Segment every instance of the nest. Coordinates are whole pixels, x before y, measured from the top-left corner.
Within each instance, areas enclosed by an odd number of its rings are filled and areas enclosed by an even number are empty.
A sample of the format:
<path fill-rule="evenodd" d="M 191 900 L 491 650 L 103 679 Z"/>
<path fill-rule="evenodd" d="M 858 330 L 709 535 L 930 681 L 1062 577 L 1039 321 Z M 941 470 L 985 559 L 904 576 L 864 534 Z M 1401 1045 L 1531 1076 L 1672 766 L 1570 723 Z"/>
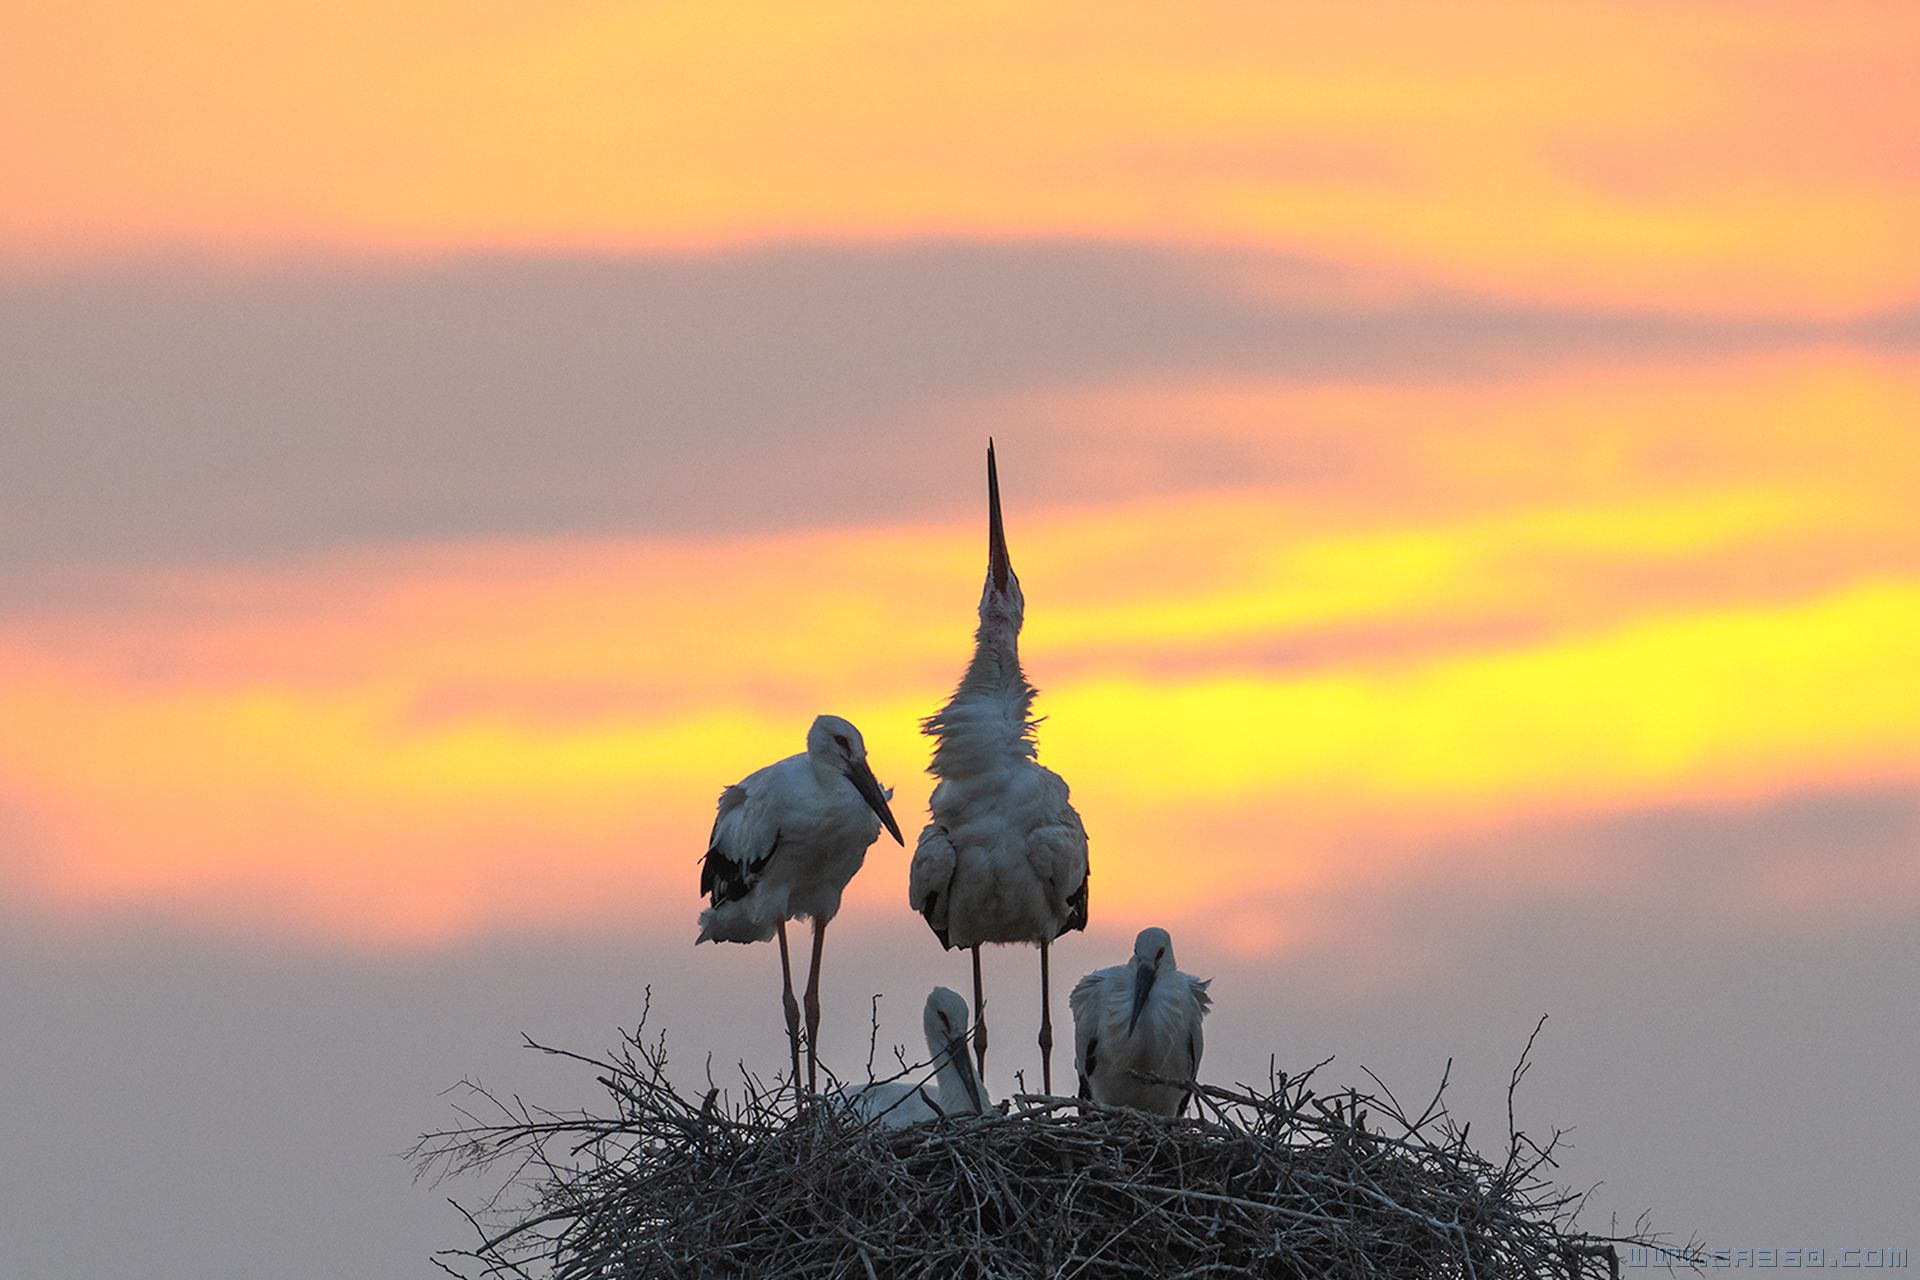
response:
<path fill-rule="evenodd" d="M 1504 1159 L 1484 1158 L 1445 1112 L 1445 1075 L 1431 1102 L 1412 1115 L 1388 1091 L 1316 1093 L 1312 1074 L 1272 1074 L 1266 1088 L 1197 1086 L 1197 1118 L 1172 1119 L 1052 1097 L 1019 1095 L 1000 1112 L 890 1129 L 743 1072 L 740 1091 L 684 1097 L 667 1078 L 664 1044 L 634 1034 L 601 1059 L 527 1043 L 590 1067 L 611 1101 L 611 1115 L 546 1112 L 464 1081 L 460 1126 L 421 1137 L 411 1154 L 423 1174 L 505 1172 L 499 1191 L 466 1215 L 479 1240 L 435 1259 L 456 1276 L 611 1280 L 680 1276 L 804 1277 L 1464 1277 L 1469 1278 L 1619 1276 L 1616 1244 L 1653 1244 L 1644 1237 L 1589 1237 L 1572 1227 L 1581 1199 L 1551 1181 L 1556 1134 L 1537 1143 L 1510 1123 Z"/>

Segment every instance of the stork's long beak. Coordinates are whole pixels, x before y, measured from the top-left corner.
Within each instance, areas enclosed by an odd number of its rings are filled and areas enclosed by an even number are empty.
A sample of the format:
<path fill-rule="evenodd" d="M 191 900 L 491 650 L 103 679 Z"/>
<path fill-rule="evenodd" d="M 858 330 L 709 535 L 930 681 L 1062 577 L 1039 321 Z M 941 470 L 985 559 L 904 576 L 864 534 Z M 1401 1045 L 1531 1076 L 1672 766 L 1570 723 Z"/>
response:
<path fill-rule="evenodd" d="M 886 828 L 896 841 L 904 847 L 904 839 L 891 811 L 885 794 L 866 761 L 862 759 L 851 762 L 848 777 L 863 799 L 882 821 Z"/>
<path fill-rule="evenodd" d="M 1153 968 L 1135 968 L 1135 985 L 1128 1031 L 1128 1035 L 1131 1036 L 1157 977 L 1157 970 Z"/>
<path fill-rule="evenodd" d="M 987 459 L 989 494 L 989 580 L 994 590 L 1003 594 L 1008 591 L 1012 571 L 1005 540 L 994 450 L 990 439 Z"/>
<path fill-rule="evenodd" d="M 970 1057 L 971 1056 L 964 1031 L 949 1041 L 946 1050 L 949 1060 L 957 1071 L 975 1113 L 984 1113 L 986 1109 Z"/>

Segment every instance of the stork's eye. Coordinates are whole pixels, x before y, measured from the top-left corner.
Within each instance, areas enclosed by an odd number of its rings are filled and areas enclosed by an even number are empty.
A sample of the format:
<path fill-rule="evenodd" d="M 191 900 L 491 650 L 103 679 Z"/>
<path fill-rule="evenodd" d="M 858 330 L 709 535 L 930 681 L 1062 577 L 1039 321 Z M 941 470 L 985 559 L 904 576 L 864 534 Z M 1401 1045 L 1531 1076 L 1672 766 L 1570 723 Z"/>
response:
<path fill-rule="evenodd" d="M 1157 965 L 1164 958 L 1165 952 L 1164 948 L 1157 950 L 1155 960 Z"/>
<path fill-rule="evenodd" d="M 834 740 L 843 752 L 851 752 L 850 744 L 847 737 L 839 734 L 834 734 Z"/>

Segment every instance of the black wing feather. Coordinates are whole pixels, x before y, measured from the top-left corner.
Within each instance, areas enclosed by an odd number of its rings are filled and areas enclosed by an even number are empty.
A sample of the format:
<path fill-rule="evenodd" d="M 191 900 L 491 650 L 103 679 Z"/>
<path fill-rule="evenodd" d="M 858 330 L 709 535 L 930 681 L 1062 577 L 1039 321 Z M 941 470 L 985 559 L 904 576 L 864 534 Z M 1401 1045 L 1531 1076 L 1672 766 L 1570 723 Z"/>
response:
<path fill-rule="evenodd" d="M 1089 876 L 1066 900 L 1067 912 L 1060 929 L 1054 937 L 1058 938 L 1070 931 L 1084 931 L 1088 921 L 1088 888 Z"/>
<path fill-rule="evenodd" d="M 931 930 L 942 944 L 943 950 L 952 950 L 952 945 L 947 930 L 935 922 L 935 914 L 940 896 L 939 890 L 929 893 L 922 910 L 922 914 Z"/>
<path fill-rule="evenodd" d="M 1198 1054 L 1193 1034 L 1190 1032 L 1188 1039 L 1189 1075 L 1193 1076 L 1197 1075 L 1197 1062 Z M 1192 1090 L 1186 1090 L 1182 1095 L 1176 1112 L 1176 1116 L 1184 1116 L 1192 1097 Z"/>
<path fill-rule="evenodd" d="M 716 845 L 709 848 L 704 859 L 701 881 L 701 892 L 708 897 L 712 906 L 718 907 L 745 897 L 754 887 L 768 863 L 778 850 L 781 835 L 776 831 L 774 842 L 759 859 L 741 863 L 728 856 Z"/>

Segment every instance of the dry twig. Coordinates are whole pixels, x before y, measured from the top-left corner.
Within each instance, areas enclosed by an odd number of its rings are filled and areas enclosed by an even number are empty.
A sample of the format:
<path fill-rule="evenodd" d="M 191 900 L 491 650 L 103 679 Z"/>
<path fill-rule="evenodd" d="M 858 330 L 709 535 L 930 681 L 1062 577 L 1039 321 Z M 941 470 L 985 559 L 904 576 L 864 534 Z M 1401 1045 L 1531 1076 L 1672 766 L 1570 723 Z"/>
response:
<path fill-rule="evenodd" d="M 480 1242 L 441 1254 L 440 1265 L 460 1276 L 612 1280 L 691 1276 L 794 1277 L 1371 1277 L 1572 1278 L 1618 1274 L 1616 1245 L 1650 1240 L 1585 1236 L 1572 1225 L 1581 1198 L 1550 1182 L 1555 1135 L 1541 1144 L 1512 1129 L 1502 1164 L 1482 1158 L 1448 1116 L 1440 1094 L 1409 1119 L 1389 1091 L 1315 1093 L 1312 1075 L 1272 1074 L 1266 1088 L 1198 1086 L 1201 1120 L 1172 1120 L 1061 1099 L 1017 1095 L 1002 1113 L 888 1130 L 744 1075 L 740 1095 L 685 1099 L 668 1079 L 664 1046 L 635 1032 L 601 1060 L 527 1043 L 587 1064 L 609 1096 L 612 1116 L 548 1113 L 465 1082 L 461 1125 L 422 1137 L 410 1154 L 424 1175 L 505 1171 L 505 1185 L 470 1216 Z"/>

